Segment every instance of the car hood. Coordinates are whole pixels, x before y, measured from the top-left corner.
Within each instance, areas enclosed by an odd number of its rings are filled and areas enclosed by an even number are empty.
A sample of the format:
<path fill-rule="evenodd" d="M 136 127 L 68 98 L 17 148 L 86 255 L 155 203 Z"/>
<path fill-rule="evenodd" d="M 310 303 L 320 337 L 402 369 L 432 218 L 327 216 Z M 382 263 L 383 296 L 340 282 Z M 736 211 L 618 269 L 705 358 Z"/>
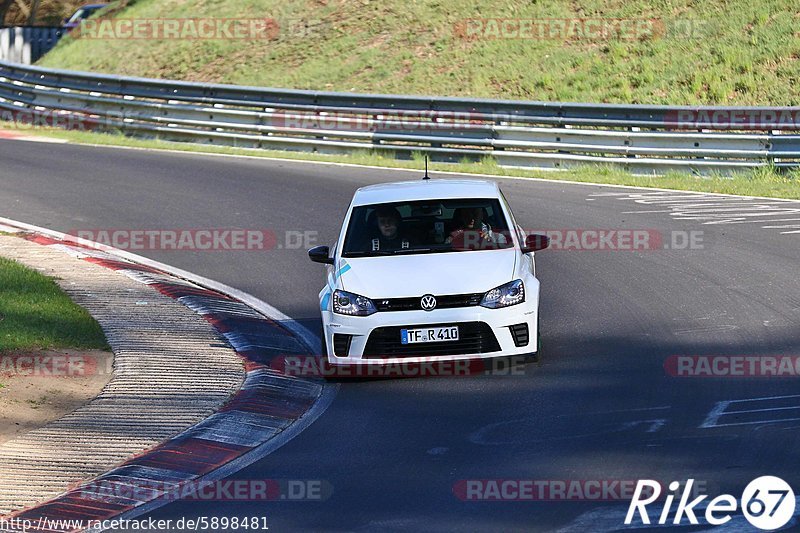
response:
<path fill-rule="evenodd" d="M 340 281 L 344 290 L 372 298 L 396 298 L 421 296 L 425 294 L 443 295 L 452 294 L 481 293 L 513 280 L 517 253 L 513 247 L 505 250 L 477 251 L 341 259 L 339 265 Z"/>

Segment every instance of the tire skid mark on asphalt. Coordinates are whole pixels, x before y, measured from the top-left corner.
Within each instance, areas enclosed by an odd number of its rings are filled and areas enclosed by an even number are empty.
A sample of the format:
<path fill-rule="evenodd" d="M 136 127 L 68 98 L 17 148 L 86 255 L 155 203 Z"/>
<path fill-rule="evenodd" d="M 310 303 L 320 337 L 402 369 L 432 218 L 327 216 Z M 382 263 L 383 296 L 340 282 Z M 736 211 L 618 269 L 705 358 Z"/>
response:
<path fill-rule="evenodd" d="M 713 333 L 723 333 L 739 329 L 739 326 L 730 324 L 717 324 L 719 325 L 697 326 L 699 327 L 679 329 L 672 332 L 676 335 L 691 335 Z"/>
<path fill-rule="evenodd" d="M 650 434 L 658 432 L 668 424 L 669 419 L 659 412 L 671 410 L 671 406 L 627 409 L 568 415 L 560 415 L 544 417 L 530 417 L 507 420 L 486 425 L 472 432 L 467 439 L 473 444 L 484 446 L 496 446 L 536 442 L 561 441 L 593 437 L 610 434 L 637 431 Z M 631 419 L 630 413 L 653 413 L 652 417 Z M 521 431 L 525 426 L 535 426 L 536 431 L 528 432 Z M 517 432 L 528 436 L 519 439 Z M 581 428 L 576 434 L 576 428 Z"/>

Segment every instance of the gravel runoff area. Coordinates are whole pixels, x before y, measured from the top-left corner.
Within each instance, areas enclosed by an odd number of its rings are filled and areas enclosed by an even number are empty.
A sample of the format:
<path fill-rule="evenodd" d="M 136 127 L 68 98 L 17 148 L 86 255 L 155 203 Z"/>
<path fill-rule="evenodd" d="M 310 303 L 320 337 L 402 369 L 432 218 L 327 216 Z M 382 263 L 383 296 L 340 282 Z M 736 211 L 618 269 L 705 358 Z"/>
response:
<path fill-rule="evenodd" d="M 0 445 L 0 516 L 57 496 L 76 484 L 102 474 L 122 462 L 172 437 L 212 415 L 241 387 L 245 376 L 242 360 L 205 319 L 175 300 L 119 272 L 76 258 L 55 247 L 46 247 L 15 236 L 0 235 L 0 254 L 52 277 L 76 303 L 86 308 L 102 327 L 115 356 L 113 376 L 101 393 L 87 404 L 57 421 Z"/>

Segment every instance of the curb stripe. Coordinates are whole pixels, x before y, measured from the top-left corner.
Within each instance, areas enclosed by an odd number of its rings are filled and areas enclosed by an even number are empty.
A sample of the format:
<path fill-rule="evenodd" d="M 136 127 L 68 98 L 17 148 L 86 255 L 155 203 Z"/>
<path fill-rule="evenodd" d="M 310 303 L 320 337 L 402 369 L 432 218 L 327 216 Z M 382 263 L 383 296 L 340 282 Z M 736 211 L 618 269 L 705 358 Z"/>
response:
<path fill-rule="evenodd" d="M 37 522 L 39 518 L 108 519 L 153 503 L 166 492 L 163 483 L 143 500 L 122 498 L 107 494 L 92 493 L 95 482 L 111 482 L 119 486 L 141 487 L 143 481 L 170 479 L 179 483 L 197 479 L 247 455 L 290 427 L 314 407 L 322 397 L 324 385 L 321 381 L 284 375 L 266 366 L 275 357 L 287 354 L 310 355 L 309 349 L 287 327 L 229 296 L 177 278 L 155 268 L 121 259 L 109 258 L 107 253 L 85 246 L 34 233 L 25 237 L 44 246 L 58 247 L 85 260 L 120 272 L 177 300 L 202 316 L 219 332 L 242 358 L 247 371 L 244 385 L 234 397 L 215 414 L 172 439 L 128 461 L 90 483 L 85 483 L 48 502 L 10 515 L 15 518 Z"/>

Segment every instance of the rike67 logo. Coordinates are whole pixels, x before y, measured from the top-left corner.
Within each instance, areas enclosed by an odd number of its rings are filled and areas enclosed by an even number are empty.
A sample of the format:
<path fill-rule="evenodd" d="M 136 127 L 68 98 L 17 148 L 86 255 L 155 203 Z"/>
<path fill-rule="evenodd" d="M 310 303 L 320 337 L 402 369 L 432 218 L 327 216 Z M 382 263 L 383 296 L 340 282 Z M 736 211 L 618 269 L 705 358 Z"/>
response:
<path fill-rule="evenodd" d="M 795 513 L 796 501 L 795 495 L 790 485 L 780 478 L 772 476 L 762 476 L 750 482 L 744 490 L 739 501 L 733 495 L 723 494 L 709 501 L 705 507 L 704 517 L 707 524 L 716 526 L 728 523 L 739 510 L 751 525 L 761 530 L 772 531 L 783 527 L 791 520 Z M 646 525 L 652 524 L 647 507 L 660 499 L 662 491 L 661 484 L 653 480 L 639 480 L 625 518 L 625 525 L 631 525 L 637 512 L 642 523 Z M 709 496 L 701 495 L 690 501 L 694 479 L 689 479 L 684 486 L 672 521 L 673 525 L 680 525 L 684 517 L 692 525 L 700 524 L 694 510 Z M 666 525 L 671 512 L 673 503 L 681 486 L 677 480 L 669 484 L 669 492 L 664 499 L 663 507 L 657 521 L 658 525 Z"/>

